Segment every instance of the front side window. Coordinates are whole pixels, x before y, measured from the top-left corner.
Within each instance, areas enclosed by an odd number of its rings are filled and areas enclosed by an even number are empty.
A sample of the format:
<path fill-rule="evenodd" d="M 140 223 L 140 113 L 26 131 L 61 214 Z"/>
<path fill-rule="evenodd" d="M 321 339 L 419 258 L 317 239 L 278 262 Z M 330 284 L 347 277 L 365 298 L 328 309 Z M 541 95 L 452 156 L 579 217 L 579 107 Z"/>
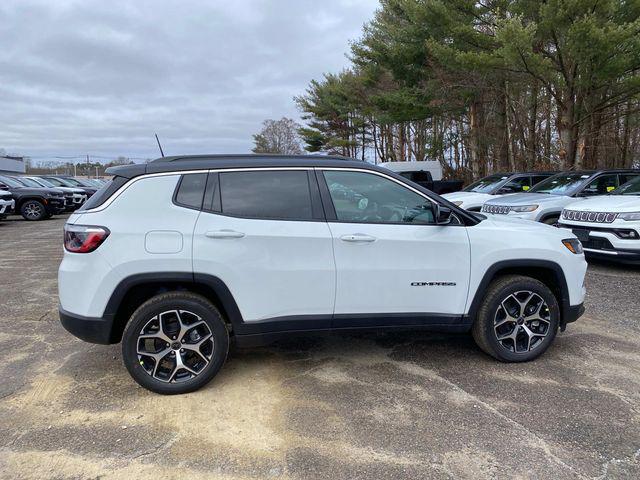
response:
<path fill-rule="evenodd" d="M 515 177 L 508 181 L 505 185 L 501 187 L 499 193 L 505 191 L 509 193 L 516 193 L 530 190 L 530 176 L 523 176 L 521 177 Z"/>
<path fill-rule="evenodd" d="M 614 190 L 618 186 L 617 181 L 617 174 L 610 174 L 608 175 L 602 175 L 598 177 L 587 185 L 581 193 L 583 195 L 589 196 L 598 195 L 604 195 Z"/>
<path fill-rule="evenodd" d="M 620 186 L 637 178 L 638 178 L 638 174 L 632 174 L 626 173 L 628 174 L 620 174 L 619 177 L 619 182 Z"/>
<path fill-rule="evenodd" d="M 640 176 L 636 176 L 636 177 L 613 191 L 612 192 L 613 195 L 640 195 Z"/>
<path fill-rule="evenodd" d="M 313 220 L 311 196 L 307 170 L 282 170 L 280 171 L 259 171 L 223 172 L 219 173 L 219 184 L 221 200 L 221 209 L 223 214 L 252 218 L 276 219 L 285 220 Z"/>
<path fill-rule="evenodd" d="M 393 223 L 416 224 L 434 224 L 433 203 L 424 197 L 389 179 L 378 175 L 363 172 L 343 171 L 324 171 L 323 173 L 336 214 L 337 220 L 346 222 L 361 223 Z"/>

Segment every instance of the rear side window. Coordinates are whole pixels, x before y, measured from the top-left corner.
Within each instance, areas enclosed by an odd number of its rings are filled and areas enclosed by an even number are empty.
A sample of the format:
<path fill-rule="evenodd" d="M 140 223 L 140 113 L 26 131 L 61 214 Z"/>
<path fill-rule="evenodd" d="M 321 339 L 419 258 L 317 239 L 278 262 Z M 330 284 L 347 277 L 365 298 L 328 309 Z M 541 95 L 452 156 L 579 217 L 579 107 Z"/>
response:
<path fill-rule="evenodd" d="M 221 209 L 223 214 L 253 218 L 292 220 L 312 220 L 313 216 L 310 188 L 307 171 L 260 171 L 228 172 L 219 174 L 219 184 L 221 200 Z"/>
<path fill-rule="evenodd" d="M 197 174 L 189 174 L 183 175 L 177 188 L 174 199 L 175 203 L 181 206 L 197 209 L 201 209 L 207 180 L 207 173 L 199 173 Z"/>
<path fill-rule="evenodd" d="M 86 210 L 98 207 L 103 204 L 121 187 L 129 180 L 125 177 L 115 176 L 102 187 L 93 194 L 81 207 L 78 211 Z"/>

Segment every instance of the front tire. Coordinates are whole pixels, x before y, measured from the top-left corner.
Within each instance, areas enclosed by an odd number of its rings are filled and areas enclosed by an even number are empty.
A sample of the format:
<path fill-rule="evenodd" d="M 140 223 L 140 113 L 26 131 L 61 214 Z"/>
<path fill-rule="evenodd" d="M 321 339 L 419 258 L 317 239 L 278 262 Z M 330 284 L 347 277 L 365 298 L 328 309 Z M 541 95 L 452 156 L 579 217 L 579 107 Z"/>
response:
<path fill-rule="evenodd" d="M 472 332 L 475 342 L 484 352 L 501 361 L 508 362 L 523 362 L 532 360 L 542 355 L 555 339 L 560 321 L 560 311 L 556 297 L 544 283 L 530 277 L 515 275 L 508 275 L 495 280 L 489 287 L 472 328 Z"/>
<path fill-rule="evenodd" d="M 132 378 L 144 388 L 160 394 L 180 394 L 195 391 L 209 382 L 218 372 L 226 359 L 229 346 L 229 335 L 223 319 L 216 307 L 204 297 L 188 292 L 170 292 L 155 296 L 141 305 L 133 314 L 123 333 L 122 345 L 123 361 Z"/>
<path fill-rule="evenodd" d="M 47 215 L 46 209 L 43 203 L 37 200 L 27 200 L 21 205 L 20 212 L 24 219 L 30 221 L 37 221 L 45 219 Z"/>

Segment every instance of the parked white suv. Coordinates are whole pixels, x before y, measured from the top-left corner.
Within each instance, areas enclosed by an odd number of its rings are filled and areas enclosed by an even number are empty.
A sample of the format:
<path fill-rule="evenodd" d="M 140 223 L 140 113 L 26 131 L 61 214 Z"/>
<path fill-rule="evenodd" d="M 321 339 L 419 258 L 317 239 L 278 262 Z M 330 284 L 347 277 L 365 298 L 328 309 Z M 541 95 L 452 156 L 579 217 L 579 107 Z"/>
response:
<path fill-rule="evenodd" d="M 512 218 L 517 218 L 541 222 L 553 225 L 557 224 L 563 208 L 569 204 L 594 196 L 607 194 L 619 186 L 640 175 L 640 170 L 603 170 L 599 171 L 562 172 L 539 183 L 526 193 L 515 194 L 488 201 L 484 204 L 481 211 L 488 215 L 506 215 Z"/>
<path fill-rule="evenodd" d="M 0 220 L 6 216 L 15 209 L 15 201 L 12 197 L 11 193 L 7 191 L 0 190 Z"/>
<path fill-rule="evenodd" d="M 563 210 L 559 226 L 570 229 L 580 239 L 586 253 L 592 257 L 629 263 L 640 264 L 640 176 L 612 191 L 609 195 L 596 197 L 580 202 L 570 204 Z"/>
<path fill-rule="evenodd" d="M 469 211 L 480 211 L 485 202 L 509 194 L 525 192 L 529 191 L 533 186 L 554 174 L 547 172 L 525 172 L 523 173 L 497 173 L 483 178 L 469 185 L 460 191 L 441 195 L 445 198 L 459 207 Z"/>
<path fill-rule="evenodd" d="M 123 361 L 137 383 L 160 394 L 193 391 L 208 382 L 222 366 L 231 340 L 244 345 L 260 343 L 302 331 L 336 331 L 353 329 L 420 328 L 463 332 L 471 330 L 480 348 L 501 361 L 519 362 L 534 359 L 548 348 L 558 331 L 582 315 L 586 264 L 579 242 L 571 232 L 529 222 L 505 222 L 464 211 L 397 174 L 363 162 L 329 157 L 301 156 L 244 156 L 167 157 L 150 163 L 111 168 L 114 179 L 68 219 L 65 229 L 65 254 L 59 270 L 60 319 L 67 330 L 85 341 L 107 344 L 122 341 Z"/>

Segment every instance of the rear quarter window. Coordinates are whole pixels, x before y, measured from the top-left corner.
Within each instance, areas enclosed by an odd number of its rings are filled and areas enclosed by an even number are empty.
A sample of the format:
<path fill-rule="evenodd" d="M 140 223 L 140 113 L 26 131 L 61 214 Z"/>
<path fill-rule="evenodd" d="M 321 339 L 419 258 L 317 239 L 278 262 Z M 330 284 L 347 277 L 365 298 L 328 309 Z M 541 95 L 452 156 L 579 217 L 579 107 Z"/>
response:
<path fill-rule="evenodd" d="M 181 177 L 174 196 L 174 203 L 188 208 L 201 209 L 207 180 L 207 173 L 198 173 L 196 174 L 186 174 Z"/>
<path fill-rule="evenodd" d="M 126 177 L 115 176 L 102 187 L 96 191 L 96 193 L 89 198 L 77 211 L 82 211 L 98 207 L 103 204 L 121 187 L 129 180 Z"/>

